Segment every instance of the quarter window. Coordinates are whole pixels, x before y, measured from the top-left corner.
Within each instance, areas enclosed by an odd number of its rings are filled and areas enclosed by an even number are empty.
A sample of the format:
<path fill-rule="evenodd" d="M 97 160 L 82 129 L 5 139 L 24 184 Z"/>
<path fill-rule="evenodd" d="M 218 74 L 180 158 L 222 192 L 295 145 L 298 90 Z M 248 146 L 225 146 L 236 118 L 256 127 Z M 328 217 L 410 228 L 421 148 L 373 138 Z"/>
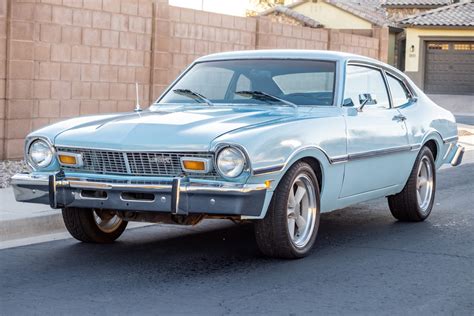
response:
<path fill-rule="evenodd" d="M 366 105 L 366 108 L 371 107 L 377 107 L 390 108 L 388 94 L 381 71 L 372 68 L 361 66 L 349 65 L 346 72 L 345 93 L 344 99 L 350 98 L 355 106 L 360 106 L 359 95 L 370 93 L 377 102 L 375 105 Z"/>
<path fill-rule="evenodd" d="M 404 105 L 408 103 L 410 99 L 410 95 L 403 82 L 388 74 L 387 75 L 388 81 L 390 89 L 392 96 L 393 106 L 395 107 L 399 107 Z"/>

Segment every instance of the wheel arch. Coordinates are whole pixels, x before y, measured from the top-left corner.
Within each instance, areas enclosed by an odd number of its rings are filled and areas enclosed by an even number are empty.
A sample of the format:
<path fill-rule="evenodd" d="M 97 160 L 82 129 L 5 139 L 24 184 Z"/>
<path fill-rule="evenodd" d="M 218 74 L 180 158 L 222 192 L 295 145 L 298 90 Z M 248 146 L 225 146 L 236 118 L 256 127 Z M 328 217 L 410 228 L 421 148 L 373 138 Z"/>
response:
<path fill-rule="evenodd" d="M 432 130 L 425 135 L 420 145 L 420 149 L 426 146 L 430 149 L 433 154 L 436 166 L 439 166 L 442 156 L 443 144 L 443 140 L 442 136 L 438 131 L 434 130 Z"/>
<path fill-rule="evenodd" d="M 318 147 L 306 147 L 294 152 L 292 156 L 290 156 L 285 164 L 285 166 L 281 173 L 282 174 L 281 178 L 283 178 L 290 168 L 296 163 L 300 161 L 303 161 L 309 164 L 315 173 L 317 178 L 320 192 L 322 196 L 322 194 L 326 184 L 325 181 L 325 177 L 326 171 L 330 164 L 329 158 L 325 151 Z"/>

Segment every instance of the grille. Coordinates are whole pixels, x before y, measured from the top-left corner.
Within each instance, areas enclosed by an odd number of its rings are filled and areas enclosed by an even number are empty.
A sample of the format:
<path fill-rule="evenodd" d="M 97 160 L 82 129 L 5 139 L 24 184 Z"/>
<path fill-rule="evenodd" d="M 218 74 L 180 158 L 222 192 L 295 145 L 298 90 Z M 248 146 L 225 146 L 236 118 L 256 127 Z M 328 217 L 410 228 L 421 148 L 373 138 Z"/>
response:
<path fill-rule="evenodd" d="M 83 159 L 83 166 L 77 167 L 63 166 L 63 170 L 70 171 L 100 174 L 109 174 L 139 176 L 168 176 L 173 177 L 185 174 L 181 167 L 180 158 L 187 157 L 210 158 L 212 163 L 214 156 L 210 153 L 186 153 L 164 152 L 120 152 L 89 149 L 67 148 L 57 148 L 58 151 L 81 154 Z M 213 168 L 209 173 L 205 174 L 195 173 L 187 173 L 188 175 L 203 178 L 217 178 L 218 176 Z"/>

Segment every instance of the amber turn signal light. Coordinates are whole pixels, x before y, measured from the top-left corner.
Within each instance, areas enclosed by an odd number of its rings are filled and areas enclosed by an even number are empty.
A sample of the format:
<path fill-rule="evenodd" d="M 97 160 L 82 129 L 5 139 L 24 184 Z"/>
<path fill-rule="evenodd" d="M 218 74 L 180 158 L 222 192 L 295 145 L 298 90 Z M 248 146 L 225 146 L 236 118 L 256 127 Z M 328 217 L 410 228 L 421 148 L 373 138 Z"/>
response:
<path fill-rule="evenodd" d="M 62 164 L 71 165 L 75 165 L 77 164 L 76 157 L 67 155 L 59 155 L 59 160 Z"/>
<path fill-rule="evenodd" d="M 205 162 L 203 161 L 197 161 L 187 160 L 183 160 L 183 165 L 184 169 L 189 170 L 203 171 L 206 169 Z"/>

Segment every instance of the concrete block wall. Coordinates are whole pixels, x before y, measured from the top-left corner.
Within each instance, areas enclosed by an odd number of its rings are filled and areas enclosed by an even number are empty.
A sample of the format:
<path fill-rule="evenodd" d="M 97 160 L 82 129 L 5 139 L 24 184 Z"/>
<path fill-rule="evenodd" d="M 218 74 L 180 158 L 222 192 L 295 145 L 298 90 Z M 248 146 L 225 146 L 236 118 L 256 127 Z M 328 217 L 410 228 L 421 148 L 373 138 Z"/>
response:
<path fill-rule="evenodd" d="M 152 20 L 153 7 L 151 1 L 124 0 L 120 1 L 98 0 L 66 0 L 28 1 L 8 0 L 10 24 L 7 42 L 8 47 L 6 121 L 4 129 L 4 155 L 9 158 L 20 158 L 23 154 L 23 139 L 30 131 L 66 118 L 82 115 L 131 110 L 135 104 L 135 82 L 140 83 L 140 93 L 143 104 L 149 103 Z"/>
<path fill-rule="evenodd" d="M 306 49 L 331 49 L 352 52 L 376 58 L 383 57 L 381 39 L 384 35 L 383 30 L 375 31 L 373 37 L 344 33 L 335 30 L 317 29 L 273 22 L 267 17 L 244 18 L 169 6 L 167 0 L 0 0 L 0 159 L 22 159 L 24 137 L 31 131 L 52 123 L 74 116 L 118 111 L 131 111 L 135 103 L 135 81 L 140 84 L 141 103 L 145 106 L 158 97 L 169 84 L 187 65 L 200 56 L 216 52 L 236 50 L 285 48 Z"/>
<path fill-rule="evenodd" d="M 258 21 L 257 34 L 257 49 L 301 49 L 324 50 L 328 50 L 328 30 L 324 29 L 304 27 L 299 25 L 282 24 L 282 23 L 273 22 L 270 17 L 260 17 Z"/>
<path fill-rule="evenodd" d="M 379 46 L 380 40 L 377 38 L 364 36 L 340 31 L 341 30 L 331 29 L 329 32 L 330 41 L 329 42 L 329 50 L 333 50 L 357 54 L 366 56 L 377 59 L 379 58 Z"/>
<path fill-rule="evenodd" d="M 7 1 L 0 1 L 0 158 L 5 156 L 4 152 L 5 138 L 5 126 L 6 104 L 6 71 L 7 49 Z"/>
<path fill-rule="evenodd" d="M 201 56 L 218 52 L 227 51 L 256 49 L 256 28 L 257 22 L 256 18 L 248 18 L 219 14 L 176 7 L 168 6 L 167 1 L 156 2 L 156 9 L 154 47 L 153 98 L 156 99 L 163 91 L 192 61 Z"/>

